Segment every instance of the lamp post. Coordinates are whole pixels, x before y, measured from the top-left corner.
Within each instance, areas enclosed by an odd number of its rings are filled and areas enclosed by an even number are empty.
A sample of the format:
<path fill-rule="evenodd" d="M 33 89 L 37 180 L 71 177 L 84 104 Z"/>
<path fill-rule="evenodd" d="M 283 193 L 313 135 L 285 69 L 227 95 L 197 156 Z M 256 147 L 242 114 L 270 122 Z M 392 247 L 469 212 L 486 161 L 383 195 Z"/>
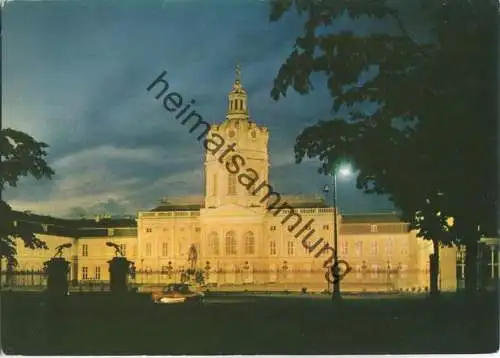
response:
<path fill-rule="evenodd" d="M 339 174 L 346 176 L 350 175 L 351 171 L 350 167 L 346 166 L 339 167 L 341 168 L 334 168 L 331 175 L 332 177 L 331 189 L 332 193 L 332 202 L 334 211 L 333 226 L 333 243 L 334 255 L 331 270 L 332 268 L 333 280 L 332 300 L 337 300 L 341 298 L 338 261 L 338 230 L 337 207 L 337 169 Z M 328 194 L 331 188 L 326 184 L 323 188 L 323 193 Z"/>

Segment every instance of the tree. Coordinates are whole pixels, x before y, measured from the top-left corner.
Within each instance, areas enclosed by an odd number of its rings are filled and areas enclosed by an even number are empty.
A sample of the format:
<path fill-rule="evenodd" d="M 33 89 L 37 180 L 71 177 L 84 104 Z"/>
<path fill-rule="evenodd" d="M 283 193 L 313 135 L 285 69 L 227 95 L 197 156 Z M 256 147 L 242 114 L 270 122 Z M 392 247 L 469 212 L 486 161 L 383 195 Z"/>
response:
<path fill-rule="evenodd" d="M 348 117 L 319 123 L 306 129 L 298 136 L 295 150 L 297 163 L 305 157 L 317 157 L 322 161 L 321 172 L 328 173 L 339 159 L 346 158 L 352 160 L 360 170 L 356 185 L 368 193 L 386 194 L 420 236 L 432 240 L 436 253 L 440 244 L 466 244 L 466 286 L 472 292 L 476 286 L 476 261 L 477 243 L 481 236 L 496 231 L 497 198 L 496 145 L 496 55 L 498 20 L 497 3 L 492 0 L 474 0 L 395 2 L 384 0 L 361 1 L 355 0 L 296 0 L 295 6 L 299 13 L 306 16 L 303 36 L 298 37 L 293 50 L 275 78 L 271 96 L 277 101 L 291 87 L 301 94 L 307 94 L 313 89 L 310 79 L 312 72 L 326 73 L 328 87 L 333 100 L 333 110 L 347 109 Z M 271 3 L 271 21 L 278 21 L 292 6 L 292 0 L 276 0 Z M 419 30 L 415 31 L 401 15 L 403 7 L 416 3 L 411 19 Z M 368 33 L 357 30 L 355 25 L 376 23 L 384 26 L 373 27 Z M 344 15 L 351 20 L 349 28 L 336 28 L 337 22 Z M 376 104 L 375 109 L 368 110 L 364 103 Z M 454 219 L 453 225 L 448 225 L 450 216 Z"/>
<path fill-rule="evenodd" d="M 6 186 L 16 187 L 20 177 L 31 176 L 37 179 L 45 178 L 51 178 L 54 173 L 52 169 L 48 166 L 45 160 L 47 144 L 37 141 L 32 137 L 22 132 L 8 128 L 0 130 L 0 194 Z M 1 261 L 6 257 L 8 267 L 12 268 L 17 265 L 16 254 L 16 238 L 21 238 L 25 246 L 32 249 L 42 248 L 47 250 L 47 246 L 43 241 L 36 237 L 32 230 L 22 225 L 16 221 L 16 214 L 8 204 L 0 196 L 0 274 L 1 272 Z"/>

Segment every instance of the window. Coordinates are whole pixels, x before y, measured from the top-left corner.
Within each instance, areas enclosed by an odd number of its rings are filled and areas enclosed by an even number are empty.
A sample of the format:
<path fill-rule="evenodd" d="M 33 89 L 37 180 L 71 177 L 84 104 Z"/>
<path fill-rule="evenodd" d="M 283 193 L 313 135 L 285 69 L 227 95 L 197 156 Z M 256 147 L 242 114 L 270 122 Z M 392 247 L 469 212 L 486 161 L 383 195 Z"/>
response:
<path fill-rule="evenodd" d="M 323 229 L 325 230 L 329 230 L 329 225 L 323 225 Z"/>
<path fill-rule="evenodd" d="M 292 241 L 288 241 L 287 250 L 289 256 L 293 256 L 295 254 L 295 250 L 293 249 L 295 249 L 294 242 Z"/>
<path fill-rule="evenodd" d="M 163 242 L 162 245 L 162 256 L 168 256 L 168 244 L 167 242 Z"/>
<path fill-rule="evenodd" d="M 378 226 L 376 225 L 372 225 L 374 224 L 370 225 L 370 232 L 373 233 L 377 233 L 378 231 Z"/>
<path fill-rule="evenodd" d="M 408 255 L 408 242 L 405 238 L 403 241 L 402 239 L 402 244 L 400 253 L 404 256 Z"/>
<path fill-rule="evenodd" d="M 151 233 L 152 232 L 152 228 L 146 228 L 146 232 L 149 233 Z"/>
<path fill-rule="evenodd" d="M 388 238 L 386 242 L 385 251 L 386 255 L 390 255 L 392 254 L 393 246 L 393 242 L 392 238 Z"/>
<path fill-rule="evenodd" d="M 254 234 L 251 232 L 247 232 L 245 235 L 244 242 L 245 250 L 245 254 L 249 254 L 250 255 L 254 254 L 255 250 L 255 241 Z"/>
<path fill-rule="evenodd" d="M 88 267 L 84 266 L 83 268 L 82 266 L 82 278 L 83 280 L 87 280 L 88 278 Z"/>
<path fill-rule="evenodd" d="M 355 251 L 357 256 L 361 256 L 362 255 L 363 247 L 363 242 L 361 241 L 357 241 L 355 245 Z"/>
<path fill-rule="evenodd" d="M 199 227 L 195 227 L 195 232 L 198 232 L 196 233 L 200 232 L 200 228 Z"/>
<path fill-rule="evenodd" d="M 345 240 L 341 242 L 341 251 L 342 255 L 347 255 L 348 253 L 348 244 L 347 240 Z"/>
<path fill-rule="evenodd" d="M 124 257 L 125 255 L 126 257 L 126 244 L 120 244 L 119 247 Z"/>
<path fill-rule="evenodd" d="M 83 244 L 82 247 L 82 256 L 86 257 L 87 255 L 88 257 L 88 246 L 87 244 Z"/>
<path fill-rule="evenodd" d="M 226 255 L 236 255 L 237 253 L 236 240 L 235 235 L 236 234 L 232 231 L 226 233 Z"/>
<path fill-rule="evenodd" d="M 271 232 L 272 231 L 275 231 L 276 230 L 276 226 L 274 225 L 270 227 Z"/>
<path fill-rule="evenodd" d="M 108 231 L 108 236 L 114 236 L 114 229 L 113 228 L 109 228 Z"/>
<path fill-rule="evenodd" d="M 234 174 L 229 174 L 228 179 L 228 195 L 236 195 L 236 175 Z"/>
<path fill-rule="evenodd" d="M 152 250 L 151 243 L 146 243 L 145 251 L 145 255 L 147 256 L 151 256 L 152 253 L 151 252 Z"/>
<path fill-rule="evenodd" d="M 276 241 L 270 241 L 270 255 L 276 255 L 277 251 L 276 246 Z"/>
<path fill-rule="evenodd" d="M 213 175 L 212 192 L 213 196 L 216 196 L 217 194 L 217 174 L 215 174 Z"/>
<path fill-rule="evenodd" d="M 96 266 L 95 269 L 95 280 L 100 280 L 101 278 L 101 270 L 100 266 Z"/>
<path fill-rule="evenodd" d="M 377 240 L 373 240 L 372 242 L 371 249 L 371 254 L 373 255 L 377 255 L 378 253 L 378 242 Z"/>
<path fill-rule="evenodd" d="M 211 232 L 209 235 L 208 240 L 209 250 L 209 254 L 214 256 L 219 255 L 219 243 L 218 234 L 215 232 Z"/>

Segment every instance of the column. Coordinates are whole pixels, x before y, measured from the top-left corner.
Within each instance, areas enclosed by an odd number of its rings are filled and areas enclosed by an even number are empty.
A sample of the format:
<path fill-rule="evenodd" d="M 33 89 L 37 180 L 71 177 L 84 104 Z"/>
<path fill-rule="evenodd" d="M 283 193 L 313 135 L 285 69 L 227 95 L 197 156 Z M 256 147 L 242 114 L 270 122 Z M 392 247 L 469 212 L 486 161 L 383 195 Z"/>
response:
<path fill-rule="evenodd" d="M 498 272 L 497 279 L 500 279 L 500 248 L 499 246 L 495 246 L 494 245 L 497 256 L 497 268 Z"/>
<path fill-rule="evenodd" d="M 499 252 L 498 251 L 494 245 L 492 245 L 490 246 L 491 256 L 491 278 L 494 279 L 495 277 L 495 252 Z"/>

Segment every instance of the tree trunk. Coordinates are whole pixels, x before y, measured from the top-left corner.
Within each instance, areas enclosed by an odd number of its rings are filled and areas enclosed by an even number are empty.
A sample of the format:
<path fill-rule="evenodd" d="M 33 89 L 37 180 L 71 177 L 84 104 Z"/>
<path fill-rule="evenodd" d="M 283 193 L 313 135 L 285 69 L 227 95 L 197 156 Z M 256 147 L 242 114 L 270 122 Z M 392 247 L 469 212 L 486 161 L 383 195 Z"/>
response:
<path fill-rule="evenodd" d="M 476 241 L 473 241 L 466 244 L 465 263 L 465 287 L 468 294 L 474 294 L 477 290 L 477 261 L 478 245 Z"/>
<path fill-rule="evenodd" d="M 430 295 L 434 297 L 439 296 L 439 286 L 438 282 L 439 278 L 439 244 L 437 240 L 434 239 L 432 240 L 434 252 L 430 257 Z"/>

